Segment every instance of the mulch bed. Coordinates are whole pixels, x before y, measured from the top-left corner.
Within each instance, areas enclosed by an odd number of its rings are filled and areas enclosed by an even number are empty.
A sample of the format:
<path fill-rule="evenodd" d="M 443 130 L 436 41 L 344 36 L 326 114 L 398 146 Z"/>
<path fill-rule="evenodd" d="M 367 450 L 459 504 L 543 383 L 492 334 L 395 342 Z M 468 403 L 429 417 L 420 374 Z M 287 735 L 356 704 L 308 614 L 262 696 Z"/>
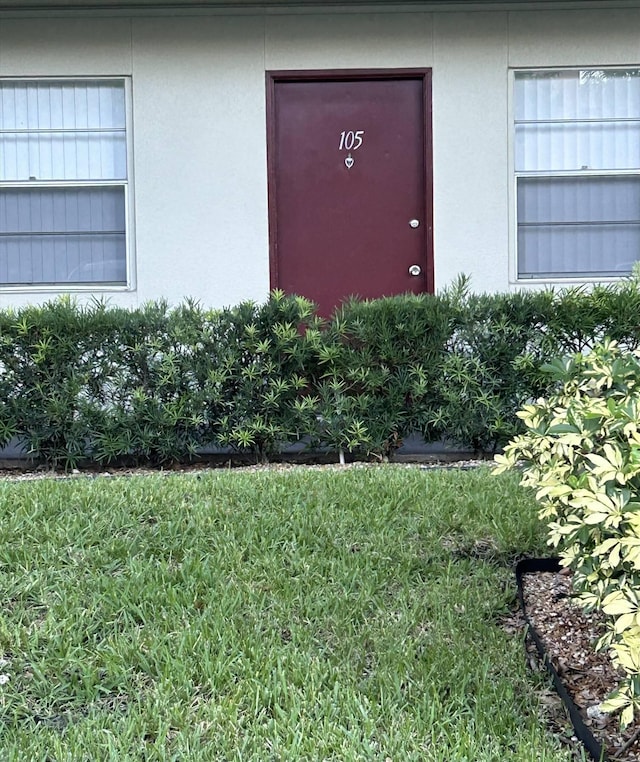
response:
<path fill-rule="evenodd" d="M 527 616 L 543 642 L 546 652 L 573 701 L 580 711 L 584 722 L 598 741 L 605 747 L 607 759 L 611 761 L 640 762 L 640 722 L 636 722 L 620 732 L 618 715 L 604 715 L 598 709 L 598 705 L 619 684 L 620 674 L 613 667 L 607 653 L 595 653 L 594 645 L 604 632 L 602 616 L 597 612 L 587 614 L 571 599 L 571 576 L 563 573 L 538 572 L 523 575 L 523 591 Z"/>

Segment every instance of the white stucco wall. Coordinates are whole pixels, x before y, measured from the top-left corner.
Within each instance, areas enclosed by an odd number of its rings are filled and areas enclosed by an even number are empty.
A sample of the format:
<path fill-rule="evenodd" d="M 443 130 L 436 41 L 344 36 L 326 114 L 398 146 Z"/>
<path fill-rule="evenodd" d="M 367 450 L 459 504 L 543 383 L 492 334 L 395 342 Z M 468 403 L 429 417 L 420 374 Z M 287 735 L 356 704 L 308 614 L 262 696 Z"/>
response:
<path fill-rule="evenodd" d="M 132 185 L 135 198 L 135 225 L 131 228 L 135 275 L 131 289 L 101 292 L 114 304 L 132 306 L 161 296 L 174 304 L 188 295 L 211 307 L 246 299 L 263 300 L 269 289 L 265 104 L 265 71 L 288 69 L 431 67 L 433 71 L 434 240 L 436 288 L 442 288 L 461 272 L 470 274 L 475 290 L 514 289 L 509 210 L 511 204 L 509 67 L 612 65 L 640 66 L 640 8 L 615 10 L 530 11 L 349 12 L 221 14 L 52 18 L 0 18 L 0 76 L 130 76 L 132 85 L 133 147 Z M 0 292 L 0 306 L 49 299 L 56 291 Z"/>

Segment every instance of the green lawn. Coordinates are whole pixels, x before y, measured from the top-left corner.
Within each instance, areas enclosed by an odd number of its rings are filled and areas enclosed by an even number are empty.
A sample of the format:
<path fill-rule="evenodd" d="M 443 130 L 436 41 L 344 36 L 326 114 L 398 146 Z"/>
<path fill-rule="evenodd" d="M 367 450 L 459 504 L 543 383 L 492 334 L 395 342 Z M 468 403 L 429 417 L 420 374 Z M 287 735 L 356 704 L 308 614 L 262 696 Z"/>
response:
<path fill-rule="evenodd" d="M 510 476 L 492 478 L 488 471 L 448 472 L 382 466 L 335 471 L 303 469 L 256 473 L 217 471 L 199 474 L 1 483 L 0 579 L 4 595 L 0 632 L 0 673 L 10 678 L 1 686 L 0 761 L 236 760 L 240 761 L 357 760 L 450 762 L 557 761 L 571 758 L 539 722 L 535 678 L 526 670 L 521 639 L 507 636 L 496 622 L 515 598 L 511 564 L 516 554 L 544 552 L 544 537 L 531 500 Z"/>

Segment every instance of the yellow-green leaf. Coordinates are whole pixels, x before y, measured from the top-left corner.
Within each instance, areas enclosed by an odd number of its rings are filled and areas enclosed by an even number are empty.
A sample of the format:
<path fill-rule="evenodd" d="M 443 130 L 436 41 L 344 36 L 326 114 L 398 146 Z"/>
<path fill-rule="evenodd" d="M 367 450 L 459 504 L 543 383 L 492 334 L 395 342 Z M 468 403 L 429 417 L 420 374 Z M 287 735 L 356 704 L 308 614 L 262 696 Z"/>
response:
<path fill-rule="evenodd" d="M 620 616 L 623 614 L 634 612 L 638 609 L 637 604 L 631 601 L 627 598 L 620 591 L 616 591 L 605 597 L 602 604 L 602 608 L 605 614 L 612 616 Z"/>
<path fill-rule="evenodd" d="M 636 617 L 636 612 L 622 614 L 615 620 L 614 625 L 614 631 L 618 634 L 620 634 L 630 627 L 633 624 Z"/>
<path fill-rule="evenodd" d="M 634 709 L 632 704 L 630 704 L 622 711 L 620 723 L 623 729 L 633 722 L 634 716 Z"/>

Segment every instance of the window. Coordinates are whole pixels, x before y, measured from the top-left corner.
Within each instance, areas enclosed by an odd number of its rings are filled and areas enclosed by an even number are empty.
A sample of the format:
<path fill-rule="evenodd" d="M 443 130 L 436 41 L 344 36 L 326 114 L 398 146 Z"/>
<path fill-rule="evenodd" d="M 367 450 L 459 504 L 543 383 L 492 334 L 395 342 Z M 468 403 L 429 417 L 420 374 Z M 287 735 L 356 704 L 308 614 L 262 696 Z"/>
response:
<path fill-rule="evenodd" d="M 640 258 L 640 70 L 579 70 L 515 72 L 515 158 L 517 221 L 517 275 L 521 279 L 616 277 L 630 272 L 634 262 Z"/>
<path fill-rule="evenodd" d="M 90 284 L 124 286 L 127 282 L 127 176 L 126 88 L 124 79 L 98 79 L 90 80 L 0 80 L 0 284 L 9 286 Z"/>

